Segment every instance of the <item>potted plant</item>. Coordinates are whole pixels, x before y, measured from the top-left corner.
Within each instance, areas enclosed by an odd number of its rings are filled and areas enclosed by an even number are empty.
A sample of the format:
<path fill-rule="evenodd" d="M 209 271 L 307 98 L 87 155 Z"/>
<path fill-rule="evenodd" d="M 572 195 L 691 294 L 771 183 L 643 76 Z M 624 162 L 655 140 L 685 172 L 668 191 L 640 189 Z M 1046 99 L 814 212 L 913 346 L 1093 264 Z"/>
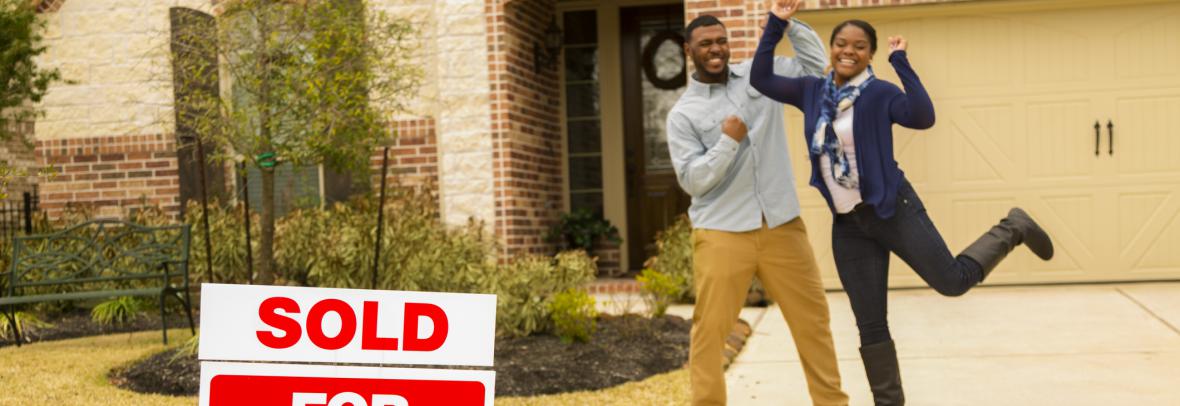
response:
<path fill-rule="evenodd" d="M 558 223 L 554 225 L 546 236 L 547 241 L 558 243 L 562 249 L 579 249 L 583 250 L 593 257 L 596 246 L 600 241 L 606 241 L 617 245 L 623 241 L 619 236 L 617 228 L 601 216 L 587 209 L 579 209 L 562 215 Z"/>

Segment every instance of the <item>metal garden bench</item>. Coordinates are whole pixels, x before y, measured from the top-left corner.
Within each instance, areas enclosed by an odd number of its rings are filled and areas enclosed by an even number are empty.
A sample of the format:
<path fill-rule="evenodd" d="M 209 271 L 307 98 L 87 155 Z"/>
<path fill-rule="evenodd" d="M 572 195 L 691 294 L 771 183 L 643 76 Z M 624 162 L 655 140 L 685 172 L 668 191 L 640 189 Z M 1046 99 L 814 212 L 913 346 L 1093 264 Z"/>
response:
<path fill-rule="evenodd" d="M 12 262 L 0 306 L 14 331 L 18 347 L 23 339 L 14 314 L 18 305 L 42 302 L 94 299 L 129 296 L 146 296 L 159 298 L 164 343 L 167 344 L 167 323 L 165 315 L 165 299 L 172 295 L 184 306 L 191 330 L 195 333 L 189 289 L 188 267 L 190 240 L 190 225 L 150 227 L 117 220 L 93 220 L 54 233 L 14 237 L 13 241 Z"/>

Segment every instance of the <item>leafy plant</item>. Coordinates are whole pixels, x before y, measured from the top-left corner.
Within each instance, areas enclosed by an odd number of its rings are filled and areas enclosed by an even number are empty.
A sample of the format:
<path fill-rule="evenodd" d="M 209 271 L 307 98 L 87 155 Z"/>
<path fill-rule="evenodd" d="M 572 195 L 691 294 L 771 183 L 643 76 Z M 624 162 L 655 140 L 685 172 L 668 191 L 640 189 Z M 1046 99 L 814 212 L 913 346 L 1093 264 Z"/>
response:
<path fill-rule="evenodd" d="M 664 316 L 670 304 L 679 299 L 683 293 L 684 285 L 683 277 L 679 275 L 671 275 L 647 268 L 636 278 L 640 285 L 644 298 L 648 305 L 652 317 L 660 317 Z"/>
<path fill-rule="evenodd" d="M 554 324 L 555 333 L 564 342 L 568 344 L 574 342 L 589 342 L 596 329 L 596 319 L 598 315 L 595 299 L 585 291 L 580 289 L 570 288 L 554 296 L 549 305 L 550 317 Z"/>
<path fill-rule="evenodd" d="M 692 226 L 687 216 L 681 216 L 677 221 L 657 235 L 656 242 L 658 252 L 657 256 L 650 258 L 645 264 L 645 268 L 649 268 L 657 274 L 666 276 L 671 281 L 680 283 L 672 296 L 673 301 L 690 301 L 694 299 L 693 282 L 693 265 Z M 664 293 L 673 293 L 669 290 L 664 290 Z"/>
<path fill-rule="evenodd" d="M 46 94 L 51 83 L 61 80 L 59 69 L 45 69 L 38 66 L 38 61 L 44 62 L 40 56 L 48 49 L 42 43 L 42 32 L 45 27 L 45 20 L 38 17 L 33 3 L 22 0 L 0 0 L 0 140 L 9 140 L 13 135 L 12 129 L 37 117 L 42 111 L 29 106 L 36 105 Z"/>
<path fill-rule="evenodd" d="M 579 209 L 568 213 L 562 214 L 561 218 L 546 235 L 546 240 L 562 244 L 565 249 L 579 249 L 589 252 L 593 252 L 594 244 L 601 237 L 615 244 L 623 242 L 619 236 L 617 228 L 604 218 L 587 209 Z"/>
<path fill-rule="evenodd" d="M 593 279 L 596 268 L 586 265 L 594 262 L 582 251 L 562 252 L 554 258 L 539 256 L 528 256 L 520 257 L 495 272 L 487 275 L 492 279 L 490 293 L 498 294 L 497 307 L 497 335 L 515 337 L 525 336 L 541 331 L 548 331 L 552 329 L 549 302 L 559 293 L 570 289 L 583 287 Z"/>
<path fill-rule="evenodd" d="M 171 357 L 170 360 L 174 362 L 182 359 L 196 356 L 199 351 L 199 335 L 194 335 L 184 342 Z"/>
<path fill-rule="evenodd" d="M 149 306 L 145 303 L 143 299 L 132 297 L 119 297 L 101 303 L 95 306 L 91 312 L 91 317 L 94 322 L 103 325 L 123 325 L 132 321 L 140 316 Z"/>
<path fill-rule="evenodd" d="M 19 327 L 23 337 L 27 340 L 30 334 L 35 332 L 40 329 L 49 328 L 54 325 L 44 321 L 32 313 L 21 311 L 16 311 L 13 315 L 16 325 Z M 0 316 L 0 338 L 7 340 L 14 340 L 12 321 L 6 316 Z"/>

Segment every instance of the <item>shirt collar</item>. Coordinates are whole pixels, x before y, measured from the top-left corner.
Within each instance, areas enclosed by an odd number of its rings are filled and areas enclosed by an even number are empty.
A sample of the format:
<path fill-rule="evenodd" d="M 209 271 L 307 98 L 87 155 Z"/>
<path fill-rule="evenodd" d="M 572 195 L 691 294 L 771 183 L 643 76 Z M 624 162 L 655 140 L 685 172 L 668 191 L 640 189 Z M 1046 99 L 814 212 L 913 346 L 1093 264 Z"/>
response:
<path fill-rule="evenodd" d="M 724 84 L 709 84 L 698 81 L 693 75 L 689 75 L 687 92 L 698 95 L 709 97 L 714 88 L 725 88 L 728 84 L 728 82 Z M 744 77 L 747 73 L 740 65 L 730 64 L 727 70 L 730 81 L 736 78 Z"/>
<path fill-rule="evenodd" d="M 859 86 L 870 78 L 870 70 L 871 69 L 867 68 L 859 74 L 850 81 L 847 85 L 855 86 Z"/>

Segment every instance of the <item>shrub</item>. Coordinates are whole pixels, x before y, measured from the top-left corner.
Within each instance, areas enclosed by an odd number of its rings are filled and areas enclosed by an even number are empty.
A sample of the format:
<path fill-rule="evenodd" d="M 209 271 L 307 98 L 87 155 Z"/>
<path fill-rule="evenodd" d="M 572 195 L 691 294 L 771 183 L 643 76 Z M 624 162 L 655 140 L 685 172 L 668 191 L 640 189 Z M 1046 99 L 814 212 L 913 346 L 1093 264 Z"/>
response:
<path fill-rule="evenodd" d="M 487 290 L 486 276 L 494 245 L 483 236 L 482 224 L 473 222 L 459 228 L 449 228 L 440 222 L 434 197 L 416 190 L 403 188 L 391 191 L 385 206 L 385 220 L 377 285 L 377 289 L 449 292 L 478 292 Z M 281 278 L 304 285 L 347 288 L 370 288 L 376 235 L 376 198 L 359 198 L 323 210 L 315 209 L 298 210 L 279 221 L 276 243 L 276 254 Z"/>
<path fill-rule="evenodd" d="M 687 216 L 681 216 L 674 224 L 659 233 L 656 238 L 658 252 L 657 256 L 650 258 L 644 266 L 654 272 L 667 277 L 679 283 L 675 292 L 670 292 L 667 287 L 662 287 L 664 293 L 672 293 L 672 300 L 679 301 L 693 301 L 695 293 L 693 287 L 693 265 L 692 226 Z"/>
<path fill-rule="evenodd" d="M 103 325 L 123 325 L 139 317 L 149 306 L 143 299 L 132 297 L 119 297 L 101 303 L 92 308 L 91 313 L 91 317 L 94 322 Z"/>
<path fill-rule="evenodd" d="M 497 312 L 497 335 L 513 337 L 525 336 L 542 331 L 552 331 L 549 302 L 559 293 L 574 288 L 580 288 L 592 280 L 596 271 L 591 258 L 581 251 L 559 253 L 555 258 L 536 256 L 526 256 L 518 258 L 489 275 L 492 288 L 490 292 L 498 295 Z"/>
<path fill-rule="evenodd" d="M 596 319 L 598 315 L 595 299 L 584 290 L 571 288 L 554 296 L 549 305 L 550 317 L 554 324 L 554 332 L 564 342 L 568 344 L 574 342 L 588 342 L 596 330 Z"/>
<path fill-rule="evenodd" d="M 670 275 L 649 268 L 643 270 L 637 279 L 641 286 L 641 290 L 648 305 L 652 317 L 660 317 L 664 316 L 669 305 L 681 297 L 684 284 L 682 277 L 678 275 Z"/>
<path fill-rule="evenodd" d="M 212 256 L 212 276 L 206 267 L 205 234 L 201 218 L 202 206 L 194 201 L 189 202 L 184 211 L 184 222 L 191 225 L 191 234 L 189 269 L 192 284 L 214 280 L 219 283 L 247 283 L 248 279 L 247 255 L 246 251 L 243 209 L 241 205 L 225 205 L 212 199 L 209 204 L 209 226 Z M 256 244 L 259 234 L 257 214 L 252 214 L 252 243 Z"/>

